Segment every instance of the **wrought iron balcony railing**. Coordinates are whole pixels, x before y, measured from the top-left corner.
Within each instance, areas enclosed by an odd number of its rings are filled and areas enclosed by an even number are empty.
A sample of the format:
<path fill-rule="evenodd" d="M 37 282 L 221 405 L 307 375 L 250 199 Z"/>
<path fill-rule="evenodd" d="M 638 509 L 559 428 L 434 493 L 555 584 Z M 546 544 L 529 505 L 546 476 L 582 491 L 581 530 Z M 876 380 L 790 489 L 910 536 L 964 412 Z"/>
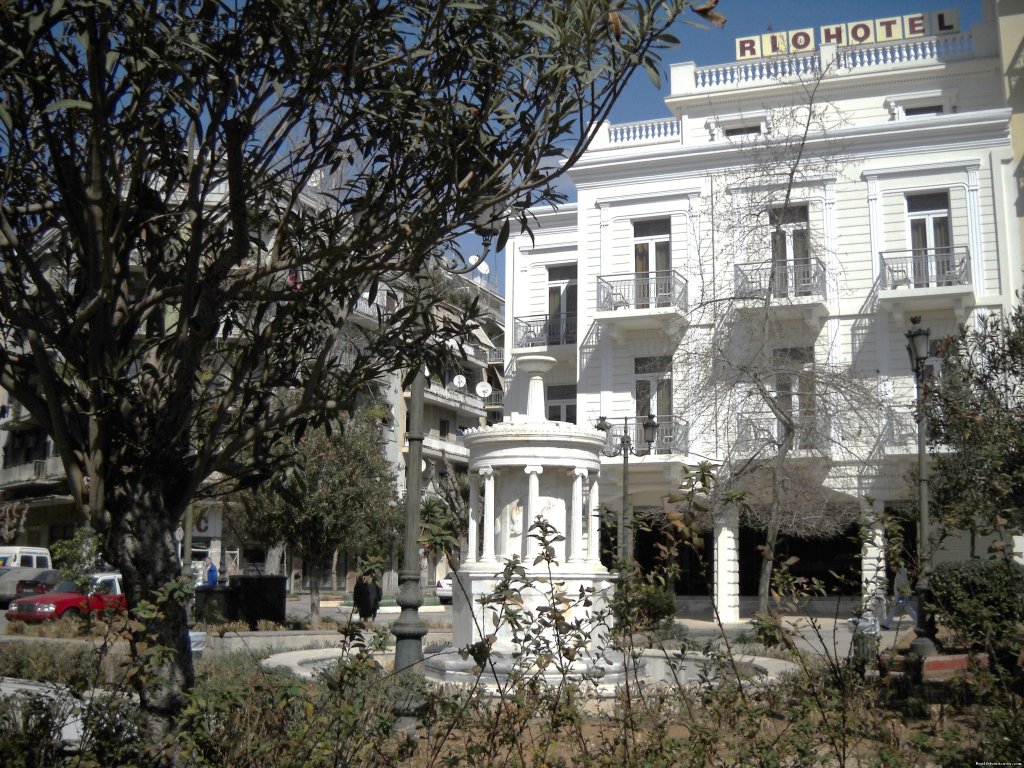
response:
<path fill-rule="evenodd" d="M 656 416 L 657 426 L 655 440 L 649 451 L 644 439 L 643 418 L 630 418 L 626 427 L 629 431 L 629 436 L 633 450 L 639 455 L 660 455 L 687 454 L 689 450 L 689 422 L 670 416 Z M 624 427 L 623 419 L 609 416 L 608 446 L 615 447 L 620 445 Z"/>
<path fill-rule="evenodd" d="M 739 455 L 747 456 L 766 446 L 777 448 L 783 437 L 782 424 L 772 414 L 739 414 L 737 422 L 737 431 L 734 446 Z M 809 414 L 803 417 L 797 416 L 797 427 L 792 448 L 799 451 L 820 450 L 826 445 L 825 426 L 819 417 Z"/>
<path fill-rule="evenodd" d="M 915 289 L 970 285 L 971 281 L 969 250 L 967 246 L 950 246 L 938 248 L 885 251 L 880 254 L 881 262 L 881 288 L 889 290 L 904 288 Z"/>
<path fill-rule="evenodd" d="M 674 270 L 655 271 L 617 274 L 598 277 L 597 311 L 632 310 L 641 310 L 663 308 L 673 308 L 685 310 L 687 306 L 687 280 Z"/>
<path fill-rule="evenodd" d="M 576 313 L 571 313 L 553 315 L 540 315 L 518 318 L 514 318 L 514 347 L 531 347 L 565 345 L 574 345 L 576 341 Z"/>
<path fill-rule="evenodd" d="M 769 296 L 773 298 L 825 297 L 826 289 L 826 274 L 823 262 L 816 257 L 796 262 L 747 264 L 736 264 L 735 269 L 735 290 L 738 298 L 750 298 L 763 299 Z"/>

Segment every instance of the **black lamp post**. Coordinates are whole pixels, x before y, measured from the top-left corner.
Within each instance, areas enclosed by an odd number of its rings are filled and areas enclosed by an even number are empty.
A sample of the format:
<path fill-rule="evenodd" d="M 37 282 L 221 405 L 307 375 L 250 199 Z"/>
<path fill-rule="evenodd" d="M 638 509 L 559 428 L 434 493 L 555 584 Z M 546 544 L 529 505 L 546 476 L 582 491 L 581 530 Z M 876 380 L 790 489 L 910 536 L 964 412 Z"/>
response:
<path fill-rule="evenodd" d="M 628 562 L 632 559 L 633 548 L 632 531 L 633 520 L 629 504 L 629 455 L 641 455 L 635 451 L 629 433 L 629 417 L 623 417 L 623 429 L 618 446 L 613 446 L 610 441 L 611 424 L 604 416 L 600 416 L 595 428 L 606 433 L 610 440 L 601 453 L 610 457 L 621 455 L 623 460 L 622 505 L 618 516 L 617 535 L 618 553 L 621 560 Z M 643 437 L 649 451 L 656 439 L 658 424 L 654 415 L 650 413 L 643 423 Z"/>
<path fill-rule="evenodd" d="M 930 331 L 920 326 L 921 316 L 911 317 L 912 327 L 905 335 L 908 341 L 907 349 L 916 384 L 916 415 L 918 446 L 918 499 L 919 509 L 918 558 L 920 571 L 916 586 L 917 610 L 916 639 L 911 643 L 910 650 L 921 658 L 935 655 L 937 651 L 933 638 L 933 625 L 925 610 L 930 588 L 929 580 L 931 571 L 932 555 L 929 545 L 929 494 L 928 490 L 929 470 L 926 452 L 926 444 L 928 429 L 924 387 L 926 368 L 926 361 L 929 356 L 929 341 Z"/>

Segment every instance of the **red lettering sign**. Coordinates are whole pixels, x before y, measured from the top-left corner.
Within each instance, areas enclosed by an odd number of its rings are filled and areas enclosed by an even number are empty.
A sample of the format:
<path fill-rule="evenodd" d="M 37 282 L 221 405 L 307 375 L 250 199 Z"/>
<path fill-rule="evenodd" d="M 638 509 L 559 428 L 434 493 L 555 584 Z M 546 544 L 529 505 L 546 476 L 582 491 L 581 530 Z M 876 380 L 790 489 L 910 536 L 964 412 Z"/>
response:
<path fill-rule="evenodd" d="M 879 41 L 886 41 L 898 38 L 899 34 L 899 18 L 888 18 L 886 19 L 880 19 L 876 21 L 876 36 Z"/>
<path fill-rule="evenodd" d="M 912 14 L 904 17 L 904 33 L 905 37 L 917 37 L 924 36 L 927 30 L 926 21 L 924 14 Z"/>
<path fill-rule="evenodd" d="M 736 41 L 737 54 L 736 55 L 738 61 L 750 58 L 760 58 L 759 38 L 755 37 L 749 37 L 747 38 L 738 38 Z"/>
<path fill-rule="evenodd" d="M 861 43 L 870 42 L 873 37 L 873 28 L 871 22 L 858 22 L 849 25 L 849 34 L 851 42 L 856 43 Z"/>
<path fill-rule="evenodd" d="M 790 38 L 790 49 L 795 52 L 800 52 L 813 49 L 814 45 L 814 39 L 811 30 L 798 30 L 791 33 Z"/>
<path fill-rule="evenodd" d="M 822 44 L 830 43 L 841 46 L 845 44 L 845 38 L 846 26 L 843 24 L 828 26 L 824 26 L 820 28 Z"/>

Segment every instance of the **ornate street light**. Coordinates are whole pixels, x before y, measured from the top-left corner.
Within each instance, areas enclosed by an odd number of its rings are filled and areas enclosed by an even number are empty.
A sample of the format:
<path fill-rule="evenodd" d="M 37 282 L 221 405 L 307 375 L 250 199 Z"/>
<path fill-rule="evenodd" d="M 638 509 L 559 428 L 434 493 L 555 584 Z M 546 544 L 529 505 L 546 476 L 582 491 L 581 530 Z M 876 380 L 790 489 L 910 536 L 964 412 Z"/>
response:
<path fill-rule="evenodd" d="M 632 559 L 633 547 L 632 535 L 633 521 L 629 503 L 629 455 L 640 455 L 633 447 L 629 432 L 629 417 L 623 417 L 623 428 L 618 447 L 611 444 L 611 424 L 602 414 L 595 426 L 599 430 L 605 432 L 608 437 L 608 442 L 602 450 L 603 454 L 610 457 L 622 455 L 623 461 L 622 505 L 618 516 L 617 539 L 619 559 L 628 562 Z M 657 436 L 658 424 L 654 415 L 650 413 L 643 423 L 643 438 L 649 452 Z"/>
<path fill-rule="evenodd" d="M 917 546 L 920 571 L 915 591 L 917 598 L 916 636 L 909 649 L 922 658 L 935 655 L 937 651 L 933 638 L 933 624 L 925 609 L 930 592 L 930 580 L 932 555 L 929 545 L 929 495 L 928 490 L 929 470 L 926 453 L 926 443 L 928 428 L 924 385 L 929 348 L 930 331 L 920 326 L 921 316 L 911 316 L 912 327 L 905 335 L 908 341 L 907 349 L 916 384 L 916 412 L 918 447 L 918 486 L 919 526 Z"/>

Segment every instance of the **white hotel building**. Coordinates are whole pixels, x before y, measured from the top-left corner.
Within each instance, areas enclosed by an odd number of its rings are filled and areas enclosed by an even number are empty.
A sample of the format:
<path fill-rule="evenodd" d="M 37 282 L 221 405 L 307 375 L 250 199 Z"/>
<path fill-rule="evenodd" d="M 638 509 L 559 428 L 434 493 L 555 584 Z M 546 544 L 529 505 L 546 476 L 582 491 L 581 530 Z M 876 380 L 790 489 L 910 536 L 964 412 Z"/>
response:
<path fill-rule="evenodd" d="M 666 510 L 688 471 L 708 460 L 723 478 L 744 478 L 755 508 L 766 504 L 766 480 L 780 448 L 780 411 L 796 425 L 792 443 L 784 445 L 783 534 L 779 552 L 797 555 L 806 576 L 859 567 L 860 545 L 841 532 L 815 541 L 795 535 L 817 525 L 807 518 L 835 516 L 838 531 L 855 532 L 858 521 L 876 525 L 875 543 L 866 545 L 860 579 L 865 588 L 879 583 L 879 514 L 914 497 L 908 476 L 916 461 L 915 387 L 904 336 L 916 315 L 935 341 L 986 314 L 1007 312 L 1022 281 L 1015 171 L 995 2 L 985 2 L 985 21 L 961 32 L 955 10 L 946 17 L 943 31 L 845 47 L 822 43 L 812 50 L 715 66 L 673 65 L 665 119 L 603 127 L 571 174 L 578 200 L 557 210 L 536 209 L 532 233 L 511 238 L 506 254 L 506 420 L 523 418 L 528 382 L 516 373 L 516 355 L 544 353 L 558 360 L 546 378 L 548 418 L 592 425 L 603 415 L 620 432 L 626 423 L 640 454 L 629 459 L 629 504 L 640 515 Z M 708 571 L 685 554 L 678 593 L 713 594 L 723 621 L 739 619 L 740 597 L 755 594 L 762 536 L 731 507 L 721 506 L 711 514 L 703 544 Z M 602 461 L 600 503 L 611 516 L 622 508 L 622 458 Z M 645 452 L 641 425 L 649 413 L 658 417 L 658 440 Z M 651 543 L 638 534 L 637 556 L 643 562 Z M 946 555 L 967 545 L 953 539 L 944 544 Z"/>

